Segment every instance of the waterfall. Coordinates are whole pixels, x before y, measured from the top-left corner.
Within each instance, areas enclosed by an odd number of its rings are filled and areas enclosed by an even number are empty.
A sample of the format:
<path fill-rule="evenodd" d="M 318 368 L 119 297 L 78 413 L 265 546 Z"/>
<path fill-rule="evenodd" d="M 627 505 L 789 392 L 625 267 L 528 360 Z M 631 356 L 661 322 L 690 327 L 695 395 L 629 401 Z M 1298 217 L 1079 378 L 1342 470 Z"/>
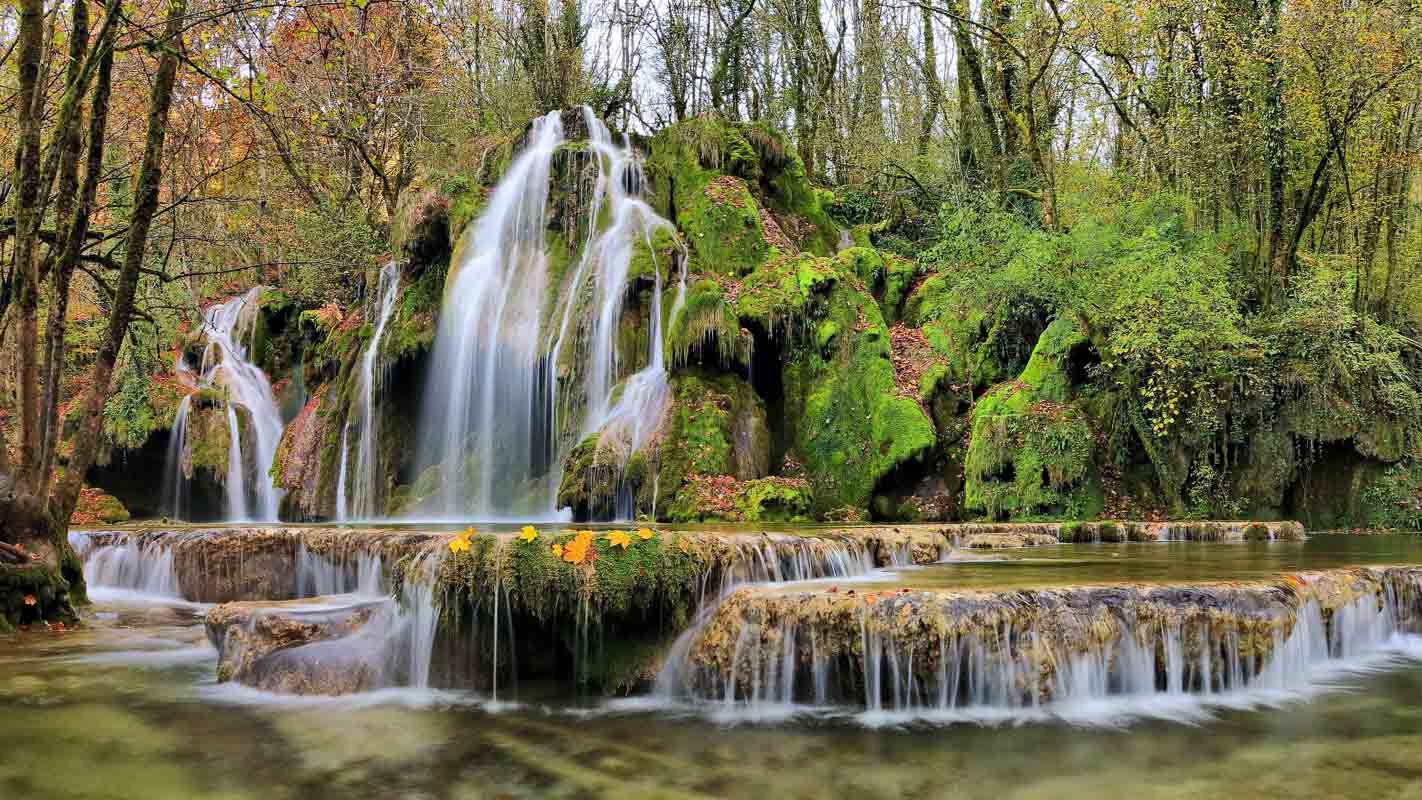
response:
<path fill-rule="evenodd" d="M 1117 589 L 1079 592 L 1053 600 L 1048 593 L 944 598 L 885 595 L 849 606 L 846 616 L 811 611 L 815 593 L 772 596 L 757 588 L 742 588 L 702 616 L 674 648 L 656 684 L 662 702 L 691 702 L 715 712 L 753 718 L 805 712 L 803 703 L 857 710 L 866 723 L 925 721 L 994 721 L 1056 718 L 1075 723 L 1113 725 L 1143 716 L 1192 721 L 1208 717 L 1213 707 L 1244 707 L 1305 697 L 1343 673 L 1375 669 L 1403 655 L 1422 652 L 1416 634 L 1418 577 L 1406 572 L 1363 576 L 1378 588 L 1349 599 L 1336 594 L 1353 576 L 1289 603 L 1261 588 L 1257 595 L 1207 587 L 1194 596 L 1163 590 L 1134 597 Z M 1172 597 L 1170 612 L 1156 615 L 1151 605 Z"/>
<path fill-rule="evenodd" d="M 340 465 L 337 492 L 337 519 L 343 521 L 353 519 L 368 519 L 380 516 L 382 506 L 377 481 L 377 458 L 375 450 L 380 436 L 377 397 L 383 386 L 383 377 L 377 378 L 380 345 L 387 324 L 394 310 L 399 288 L 399 271 L 397 263 L 392 261 L 380 271 L 376 295 L 379 299 L 378 314 L 372 335 L 359 364 L 353 414 L 349 414 L 342 433 Z M 358 437 L 354 465 L 347 463 L 350 450 L 348 441 L 354 426 Z"/>
<path fill-rule="evenodd" d="M 458 260 L 450 270 L 437 331 L 418 448 L 421 466 L 440 468 L 440 490 L 425 510 L 449 518 L 506 514 L 527 506 L 514 498 L 546 468 L 546 445 L 539 444 L 549 435 L 549 378 L 539 348 L 543 301 L 548 289 L 548 259 L 544 243 L 549 178 L 554 152 L 563 141 L 562 123 L 556 111 L 534 121 L 524 149 L 495 188 L 482 214 L 465 233 Z M 537 506 L 549 507 L 547 489 L 539 493 Z"/>
<path fill-rule="evenodd" d="M 180 355 L 175 369 L 180 377 L 191 381 L 197 390 L 221 387 L 226 399 L 225 414 L 229 430 L 229 454 L 224 486 L 226 517 L 231 520 L 276 520 L 280 495 L 269 474 L 284 427 L 269 381 L 261 369 L 249 361 L 248 347 L 254 337 L 261 287 L 255 287 L 246 293 L 210 307 L 204 314 L 204 333 L 207 340 L 199 372 L 195 377 Z M 180 401 L 171 436 L 165 468 L 164 507 L 171 515 L 183 519 L 189 479 L 187 430 L 191 407 L 191 394 Z M 250 427 L 250 441 L 255 451 L 248 456 L 243 451 L 243 434 L 239 408 L 245 415 Z"/>
<path fill-rule="evenodd" d="M 82 534 L 70 533 L 69 542 L 83 562 L 83 570 L 88 591 L 94 599 L 103 601 L 132 597 L 145 597 L 166 601 L 182 601 L 182 595 L 174 566 L 174 555 L 171 549 L 160 544 L 136 542 L 132 541 L 97 546 Z"/>
<path fill-rule="evenodd" d="M 626 379 L 616 403 L 612 403 L 619 366 L 617 333 L 627 292 L 628 272 L 636 246 L 643 243 L 655 254 L 651 238 L 658 229 L 675 230 L 671 223 L 658 215 L 637 195 L 646 181 L 629 141 L 625 137 L 621 147 L 615 146 L 605 125 L 585 105 L 583 112 L 593 150 L 607 165 L 599 179 L 598 196 L 604 197 L 613 223 L 588 246 L 574 282 L 574 297 L 581 293 L 581 281 L 587 261 L 602 265 L 596 279 L 596 315 L 590 339 L 591 349 L 585 386 L 587 405 L 581 435 L 601 434 L 602 444 L 614 446 L 621 457 L 621 467 L 650 440 L 660 424 L 670 394 L 669 377 L 664 361 L 661 267 L 653 265 L 648 365 Z M 615 517 L 628 520 L 635 514 L 630 493 L 619 492 Z M 670 317 L 673 321 L 685 301 L 686 274 L 683 268 Z M 555 364 L 567 323 L 565 310 L 564 325 L 554 349 Z"/>
<path fill-rule="evenodd" d="M 191 394 L 184 396 L 179 402 L 170 434 L 165 463 L 161 503 L 160 508 L 165 516 L 181 520 L 189 518 L 189 470 L 186 445 L 188 418 L 191 406 Z M 180 356 L 177 369 L 180 376 L 188 371 Z"/>
<path fill-rule="evenodd" d="M 465 233 L 460 256 L 448 280 L 418 444 L 420 469 L 439 468 L 439 489 L 422 511 L 450 519 L 553 515 L 565 448 L 574 437 L 611 430 L 629 456 L 650 439 L 669 393 L 662 353 L 661 268 L 654 269 L 648 365 L 617 388 L 624 369 L 616 345 L 634 252 L 660 228 L 673 229 L 639 197 L 644 181 L 640 164 L 627 138 L 617 145 L 607 127 L 586 107 L 581 111 L 589 133 L 588 151 L 599 171 L 584 209 L 588 232 L 570 276 L 550 276 L 546 237 L 550 175 L 565 134 L 557 111 L 533 121 L 526 145 L 495 188 L 484 211 Z M 560 386 L 558 373 L 566 350 L 579 358 L 577 385 Z M 685 277 L 683 273 L 673 315 L 684 298 Z"/>

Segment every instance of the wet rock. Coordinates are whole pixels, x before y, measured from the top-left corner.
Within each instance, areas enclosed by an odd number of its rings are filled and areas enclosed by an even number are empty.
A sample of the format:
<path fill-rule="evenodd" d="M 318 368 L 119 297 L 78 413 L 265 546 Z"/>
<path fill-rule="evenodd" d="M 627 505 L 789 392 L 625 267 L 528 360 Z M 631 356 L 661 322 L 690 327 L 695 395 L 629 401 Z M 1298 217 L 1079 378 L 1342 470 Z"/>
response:
<path fill-rule="evenodd" d="M 228 603 L 210 609 L 205 620 L 208 636 L 219 652 L 218 681 L 234 681 L 254 688 L 283 693 L 337 695 L 367 690 L 383 684 L 383 657 L 378 639 L 363 635 L 374 619 L 388 616 L 389 601 L 380 600 L 343 605 Z"/>

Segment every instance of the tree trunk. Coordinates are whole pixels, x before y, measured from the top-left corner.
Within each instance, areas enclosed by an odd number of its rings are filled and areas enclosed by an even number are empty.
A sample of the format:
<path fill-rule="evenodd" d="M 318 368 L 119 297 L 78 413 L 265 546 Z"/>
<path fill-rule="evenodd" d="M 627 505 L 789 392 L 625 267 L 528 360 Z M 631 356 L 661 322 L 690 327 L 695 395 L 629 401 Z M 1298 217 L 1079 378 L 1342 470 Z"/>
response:
<path fill-rule="evenodd" d="M 125 245 L 125 254 L 114 292 L 114 300 L 107 333 L 91 370 L 88 388 L 82 400 L 80 420 L 63 480 L 50 499 L 50 515 L 58 541 L 65 542 L 64 531 L 73 512 L 85 474 L 93 462 L 101 431 L 103 409 L 109 395 L 112 376 L 132 315 L 135 295 L 150 227 L 158 206 L 162 169 L 161 163 L 168 119 L 176 77 L 186 3 L 182 0 L 172 0 L 168 7 L 163 39 L 163 51 L 154 80 L 149 106 L 146 138 Z"/>
<path fill-rule="evenodd" d="M 116 26 L 109 24 L 103 30 L 95 47 L 98 58 L 97 75 L 91 105 L 84 181 L 70 219 L 59 259 L 52 272 L 51 307 L 46 336 L 48 346 L 46 363 L 45 402 L 46 435 L 41 477 L 42 495 L 47 495 L 62 424 L 58 416 L 58 398 L 65 357 L 64 335 L 70 282 L 80 260 L 95 202 L 98 185 L 102 177 L 113 62 L 113 48 Z M 120 0 L 110 0 L 106 10 L 111 23 L 119 11 Z"/>
<path fill-rule="evenodd" d="M 19 86 L 16 102 L 18 113 L 18 146 L 16 160 L 15 251 L 14 279 L 16 284 L 17 338 L 17 375 L 19 426 L 17 446 L 20 457 L 14 489 L 17 495 L 33 495 L 37 484 L 39 457 L 39 388 L 37 359 L 38 271 L 36 248 L 39 223 L 39 161 L 41 112 L 38 80 L 43 49 L 44 8 L 42 0 L 17 0 L 20 15 L 17 45 Z"/>

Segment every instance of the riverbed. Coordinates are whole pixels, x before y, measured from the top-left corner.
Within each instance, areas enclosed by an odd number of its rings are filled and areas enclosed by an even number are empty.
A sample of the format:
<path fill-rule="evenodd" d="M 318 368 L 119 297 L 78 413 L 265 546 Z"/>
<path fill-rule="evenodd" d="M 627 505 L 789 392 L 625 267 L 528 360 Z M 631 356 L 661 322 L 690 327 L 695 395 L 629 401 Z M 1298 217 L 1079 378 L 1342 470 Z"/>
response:
<path fill-rule="evenodd" d="M 82 629 L 0 637 L 0 715 L 10 736 L 0 755 L 0 796 L 17 798 L 710 797 L 1159 797 L 1422 798 L 1422 639 L 1406 630 L 1370 652 L 1330 663 L 1284 693 L 1243 693 L 1123 715 L 1104 708 L 1096 715 L 994 714 L 874 716 L 859 708 L 801 707 L 770 715 L 749 706 L 719 710 L 580 694 L 565 685 L 534 680 L 502 688 L 497 704 L 483 691 L 393 688 L 337 697 L 290 697 L 219 683 L 200 604 L 101 592 Z M 832 587 L 840 591 L 951 587 L 971 589 L 1089 584 L 1243 581 L 1350 565 L 1422 563 L 1422 538 L 1314 536 L 1304 542 L 1059 545 L 981 554 L 950 554 L 943 563 L 885 570 Z"/>

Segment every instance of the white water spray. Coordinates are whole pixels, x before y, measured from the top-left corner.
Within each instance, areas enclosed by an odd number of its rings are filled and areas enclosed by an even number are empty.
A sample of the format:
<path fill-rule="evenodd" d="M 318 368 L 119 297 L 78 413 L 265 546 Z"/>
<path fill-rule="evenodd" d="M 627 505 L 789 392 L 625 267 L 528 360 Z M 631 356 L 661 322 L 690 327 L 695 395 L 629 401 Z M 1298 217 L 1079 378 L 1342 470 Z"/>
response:
<path fill-rule="evenodd" d="M 370 519 L 380 515 L 382 498 L 378 487 L 376 447 L 380 433 L 377 409 L 378 399 L 384 383 L 383 376 L 378 373 L 380 346 L 385 329 L 394 310 L 399 288 L 399 270 L 396 262 L 390 262 L 380 272 L 376 295 L 378 300 L 376 323 L 358 367 L 355 404 L 342 431 L 341 456 L 337 490 L 337 519 L 343 521 L 354 519 Z M 350 452 L 349 439 L 354 427 L 357 438 L 354 463 L 349 460 Z"/>

